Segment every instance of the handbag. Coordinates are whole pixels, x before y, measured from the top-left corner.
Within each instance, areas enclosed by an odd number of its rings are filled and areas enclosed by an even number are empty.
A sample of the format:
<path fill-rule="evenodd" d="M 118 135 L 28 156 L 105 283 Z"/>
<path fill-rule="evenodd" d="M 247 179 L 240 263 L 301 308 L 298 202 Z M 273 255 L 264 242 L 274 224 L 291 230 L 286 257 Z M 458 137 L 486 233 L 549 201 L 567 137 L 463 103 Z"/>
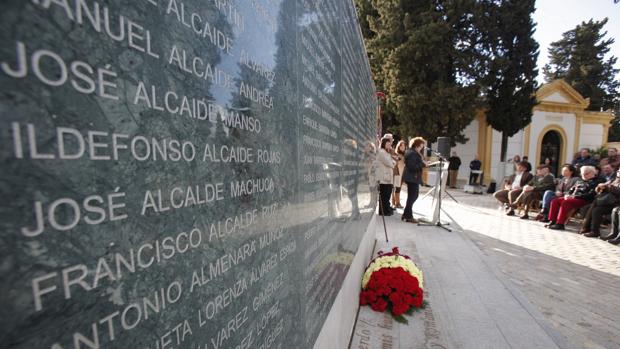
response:
<path fill-rule="evenodd" d="M 393 168 L 393 176 L 397 176 L 400 175 L 398 165 L 397 163 Z"/>
<path fill-rule="evenodd" d="M 394 175 L 393 178 L 393 185 L 396 187 L 401 187 L 402 180 L 402 176 L 398 175 Z"/>
<path fill-rule="evenodd" d="M 618 200 L 616 196 L 610 192 L 605 192 L 601 194 L 600 194 L 595 198 L 597 206 L 612 206 L 616 204 Z"/>

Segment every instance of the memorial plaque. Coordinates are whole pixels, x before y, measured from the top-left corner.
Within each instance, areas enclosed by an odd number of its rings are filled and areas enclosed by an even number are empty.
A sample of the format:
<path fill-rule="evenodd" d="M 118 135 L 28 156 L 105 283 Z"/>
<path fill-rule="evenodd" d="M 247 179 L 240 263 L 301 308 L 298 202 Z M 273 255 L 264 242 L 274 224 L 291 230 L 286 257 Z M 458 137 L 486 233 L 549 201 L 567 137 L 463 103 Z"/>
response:
<path fill-rule="evenodd" d="M 374 88 L 353 4 L 348 0 L 183 0 L 4 0 L 0 6 L 0 193 L 0 294 L 2 298 L 0 340 L 1 348 L 195 348 L 311 348 L 335 299 L 375 208 L 376 194 L 372 171 L 376 133 Z"/>

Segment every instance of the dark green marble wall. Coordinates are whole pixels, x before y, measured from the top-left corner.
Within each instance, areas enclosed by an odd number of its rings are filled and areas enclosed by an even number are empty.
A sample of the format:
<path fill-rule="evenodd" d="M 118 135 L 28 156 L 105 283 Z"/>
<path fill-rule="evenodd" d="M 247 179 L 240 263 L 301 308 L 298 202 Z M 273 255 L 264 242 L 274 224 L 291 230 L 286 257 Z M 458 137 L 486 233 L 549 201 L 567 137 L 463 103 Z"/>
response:
<path fill-rule="evenodd" d="M 0 3 L 0 234 L 0 348 L 209 348 L 311 348 L 340 287 L 373 212 L 376 199 L 371 172 L 376 131 L 374 91 L 353 5 L 350 0 L 182 0 L 5 0 Z"/>

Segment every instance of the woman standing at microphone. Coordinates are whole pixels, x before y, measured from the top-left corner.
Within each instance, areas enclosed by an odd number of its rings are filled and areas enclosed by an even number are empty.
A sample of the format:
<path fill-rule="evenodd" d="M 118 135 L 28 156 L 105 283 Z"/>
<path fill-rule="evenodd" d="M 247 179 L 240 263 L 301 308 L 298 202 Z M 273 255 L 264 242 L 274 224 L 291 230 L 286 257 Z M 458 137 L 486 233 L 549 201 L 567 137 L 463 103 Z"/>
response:
<path fill-rule="evenodd" d="M 421 153 L 425 146 L 426 142 L 422 137 L 414 137 L 409 144 L 409 148 L 405 153 L 405 166 L 402 180 L 407 184 L 408 194 L 404 212 L 401 218 L 401 220 L 411 223 L 418 223 L 418 221 L 412 217 L 412 206 L 417 199 L 419 194 L 419 187 L 422 182 L 422 170 L 427 165 L 423 158 Z"/>

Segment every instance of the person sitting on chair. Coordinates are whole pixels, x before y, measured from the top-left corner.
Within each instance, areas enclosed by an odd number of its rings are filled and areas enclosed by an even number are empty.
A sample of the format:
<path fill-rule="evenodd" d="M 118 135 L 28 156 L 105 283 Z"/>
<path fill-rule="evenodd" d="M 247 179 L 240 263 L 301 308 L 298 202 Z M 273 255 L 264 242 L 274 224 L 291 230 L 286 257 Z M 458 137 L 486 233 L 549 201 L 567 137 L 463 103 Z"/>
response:
<path fill-rule="evenodd" d="M 603 216 L 611 213 L 615 206 L 619 203 L 620 195 L 620 178 L 615 177 L 613 181 L 599 184 L 595 189 L 598 194 L 586 214 L 581 228 L 578 234 L 583 234 L 587 237 L 601 237 L 600 230 L 600 226 L 603 220 Z M 604 240 L 609 239 L 606 236 Z M 607 166 L 612 166 L 608 164 Z"/>
<path fill-rule="evenodd" d="M 609 147 L 607 153 L 608 155 L 609 156 L 600 160 L 599 164 L 601 167 L 607 164 L 611 165 L 615 172 L 619 167 L 620 169 L 620 155 L 618 155 L 618 150 L 614 147 Z"/>
<path fill-rule="evenodd" d="M 616 178 L 616 172 L 612 165 L 608 164 L 606 164 L 601 166 L 601 170 L 599 174 L 600 177 L 606 182 L 611 182 L 615 180 Z"/>
<path fill-rule="evenodd" d="M 503 189 L 497 191 L 493 195 L 499 202 L 505 205 L 508 211 L 506 215 L 514 215 L 513 204 L 521 193 L 524 186 L 533 178 L 532 174 L 526 171 L 526 165 L 524 162 L 520 162 L 517 166 L 517 172 L 504 181 Z"/>
<path fill-rule="evenodd" d="M 565 164 L 562 168 L 562 178 L 559 179 L 557 184 L 555 190 L 548 190 L 544 192 L 542 202 L 542 209 L 538 215 L 537 214 L 536 220 L 546 223 L 550 222 L 549 221 L 548 216 L 551 201 L 557 197 L 562 197 L 575 185 L 579 178 L 576 169 L 573 165 L 569 164 Z"/>
<path fill-rule="evenodd" d="M 582 166 L 595 166 L 597 165 L 597 161 L 591 156 L 588 148 L 581 148 L 580 152 L 578 157 L 574 159 L 572 164 L 578 169 Z"/>
<path fill-rule="evenodd" d="M 551 201 L 549 216 L 550 223 L 546 225 L 549 229 L 558 230 L 564 230 L 566 222 L 574 211 L 590 203 L 594 200 L 596 194 L 595 189 L 602 182 L 601 178 L 597 176 L 597 172 L 594 166 L 583 165 L 580 169 L 581 175 L 581 179 L 569 190 L 565 196 L 556 198 Z"/>
<path fill-rule="evenodd" d="M 481 162 L 479 159 L 479 155 L 475 155 L 475 159 L 471 161 L 469 165 L 470 169 L 470 171 L 469 184 L 472 185 L 476 183 L 478 179 L 479 174 L 478 173 L 474 173 L 474 171 L 479 171 L 481 168 Z"/>
<path fill-rule="evenodd" d="M 513 210 L 520 205 L 524 205 L 524 212 L 520 219 L 529 219 L 528 211 L 532 203 L 541 200 L 544 192 L 553 189 L 555 186 L 554 176 L 550 172 L 549 166 L 541 165 L 536 168 L 536 176 L 525 185 L 522 192 L 513 204 L 512 208 Z"/>

